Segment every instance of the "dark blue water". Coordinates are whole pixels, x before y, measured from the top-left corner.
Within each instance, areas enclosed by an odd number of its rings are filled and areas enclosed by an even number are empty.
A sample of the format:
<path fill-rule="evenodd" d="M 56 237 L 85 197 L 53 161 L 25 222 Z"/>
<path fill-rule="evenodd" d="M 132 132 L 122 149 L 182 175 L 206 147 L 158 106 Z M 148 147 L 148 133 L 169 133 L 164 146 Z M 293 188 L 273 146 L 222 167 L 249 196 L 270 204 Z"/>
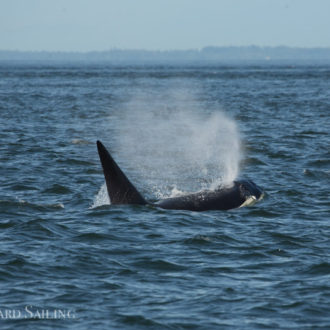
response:
<path fill-rule="evenodd" d="M 1 63 L 0 68 L 0 322 L 0 329 L 35 329 L 54 328 L 87 329 L 127 329 L 302 328 L 307 329 L 330 328 L 330 136 L 330 66 L 210 66 L 198 67 L 79 65 L 32 65 Z M 221 111 L 237 125 L 241 139 L 241 170 L 239 176 L 251 179 L 266 191 L 264 199 L 253 206 L 229 211 L 215 211 L 199 213 L 184 211 L 168 211 L 150 207 L 102 205 L 107 202 L 101 192 L 104 180 L 95 145 L 97 139 L 103 141 L 141 192 L 152 200 L 176 187 L 182 190 L 198 186 L 194 175 L 182 175 L 193 166 L 179 155 L 186 153 L 179 141 L 184 135 L 178 127 L 175 135 L 166 121 L 183 108 L 199 116 L 208 116 Z M 162 132 L 139 125 L 139 115 L 135 118 L 137 127 L 127 120 L 136 107 L 152 113 L 163 125 L 157 126 L 171 133 L 171 142 L 148 149 Z M 121 141 L 138 131 L 142 133 L 135 140 Z M 200 174 L 208 182 L 213 180 L 206 172 Z M 181 152 L 170 146 L 181 145 Z M 198 159 L 197 152 L 191 159 Z"/>

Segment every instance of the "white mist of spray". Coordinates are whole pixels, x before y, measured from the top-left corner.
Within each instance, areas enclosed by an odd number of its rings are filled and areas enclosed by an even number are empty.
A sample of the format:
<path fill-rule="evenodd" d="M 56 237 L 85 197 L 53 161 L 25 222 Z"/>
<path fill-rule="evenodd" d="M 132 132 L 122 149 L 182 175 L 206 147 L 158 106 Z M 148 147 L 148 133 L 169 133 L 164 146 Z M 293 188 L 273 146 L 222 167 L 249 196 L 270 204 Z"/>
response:
<path fill-rule="evenodd" d="M 131 172 L 140 190 L 146 194 L 152 190 L 154 197 L 159 198 L 174 196 L 184 192 L 190 192 L 205 189 L 214 189 L 221 185 L 229 185 L 238 176 L 241 153 L 239 134 L 235 122 L 218 109 L 207 109 L 186 91 L 179 90 L 168 90 L 164 93 L 146 94 L 141 93 L 130 100 L 123 108 L 118 119 L 117 135 L 115 147 L 123 162 Z"/>
<path fill-rule="evenodd" d="M 136 94 L 126 103 L 109 117 L 109 130 L 110 142 L 107 146 L 115 159 L 124 172 L 141 193 L 148 199 L 152 200 L 180 195 L 205 189 L 215 189 L 220 186 L 229 185 L 238 175 L 241 156 L 241 148 L 239 134 L 235 121 L 219 109 L 208 109 L 183 88 L 158 91 L 148 90 L 148 94 L 143 92 Z M 104 183 L 95 197 L 91 208 L 110 203 Z"/>

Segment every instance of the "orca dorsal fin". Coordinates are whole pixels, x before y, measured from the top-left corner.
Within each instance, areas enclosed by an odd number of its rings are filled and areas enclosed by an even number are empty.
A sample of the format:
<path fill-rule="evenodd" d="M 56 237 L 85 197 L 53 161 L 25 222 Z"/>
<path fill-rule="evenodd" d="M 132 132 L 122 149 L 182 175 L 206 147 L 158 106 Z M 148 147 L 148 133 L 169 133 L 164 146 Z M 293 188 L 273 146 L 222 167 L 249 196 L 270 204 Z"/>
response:
<path fill-rule="evenodd" d="M 142 196 L 128 179 L 113 159 L 108 151 L 100 141 L 97 141 L 97 145 L 98 151 L 104 174 L 108 192 L 110 198 L 111 204 L 148 204 Z"/>

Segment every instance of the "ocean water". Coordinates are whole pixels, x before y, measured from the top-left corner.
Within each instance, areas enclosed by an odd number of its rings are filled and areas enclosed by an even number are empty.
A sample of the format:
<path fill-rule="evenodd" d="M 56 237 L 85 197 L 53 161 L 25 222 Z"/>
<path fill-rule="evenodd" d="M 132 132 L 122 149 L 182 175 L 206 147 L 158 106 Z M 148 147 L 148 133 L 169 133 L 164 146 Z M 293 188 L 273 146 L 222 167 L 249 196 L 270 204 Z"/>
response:
<path fill-rule="evenodd" d="M 330 329 L 330 66 L 308 65 L 125 66 L 74 64 L 28 64 L 7 62 L 0 66 L 0 329 L 244 329 L 283 328 Z M 130 179 L 146 198 L 152 200 L 214 186 L 238 177 L 251 179 L 265 190 L 265 198 L 253 206 L 227 211 L 194 212 L 165 210 L 142 206 L 110 206 L 106 195 L 103 175 L 95 144 L 97 138 L 104 143 Z"/>

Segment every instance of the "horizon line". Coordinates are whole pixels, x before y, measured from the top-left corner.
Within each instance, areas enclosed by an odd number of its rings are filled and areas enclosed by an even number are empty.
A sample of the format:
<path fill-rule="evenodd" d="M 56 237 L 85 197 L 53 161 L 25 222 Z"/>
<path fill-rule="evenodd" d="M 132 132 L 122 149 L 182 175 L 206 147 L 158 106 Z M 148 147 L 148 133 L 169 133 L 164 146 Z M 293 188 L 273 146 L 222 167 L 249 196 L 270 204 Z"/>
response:
<path fill-rule="evenodd" d="M 156 52 L 160 53 L 165 52 L 179 52 L 194 51 L 200 52 L 208 48 L 215 48 L 213 49 L 222 48 L 247 48 L 274 49 L 278 48 L 297 49 L 304 50 L 321 49 L 325 50 L 326 49 L 330 49 L 330 46 L 316 46 L 312 47 L 306 46 L 296 46 L 278 45 L 274 46 L 264 45 L 263 46 L 252 44 L 250 45 L 235 45 L 219 46 L 211 45 L 198 48 L 198 47 L 194 48 L 178 49 L 172 48 L 174 49 L 159 49 L 137 48 L 124 48 L 114 47 L 106 49 L 100 50 L 39 50 L 33 50 L 11 49 L 1 49 L 0 47 L 0 52 L 6 52 L 29 53 L 92 53 L 99 52 L 124 51 L 133 51 Z"/>

